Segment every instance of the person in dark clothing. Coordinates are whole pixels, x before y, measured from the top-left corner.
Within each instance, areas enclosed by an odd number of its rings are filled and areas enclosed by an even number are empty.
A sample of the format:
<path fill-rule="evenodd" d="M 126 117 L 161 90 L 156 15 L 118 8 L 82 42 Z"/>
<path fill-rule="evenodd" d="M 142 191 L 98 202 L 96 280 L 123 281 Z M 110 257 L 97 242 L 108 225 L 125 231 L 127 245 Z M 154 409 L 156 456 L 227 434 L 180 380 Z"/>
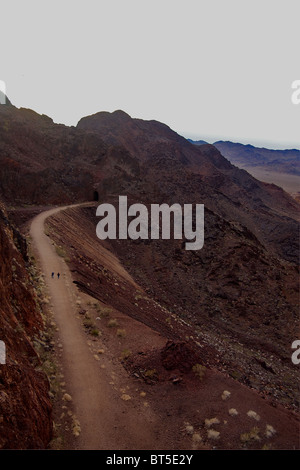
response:
<path fill-rule="evenodd" d="M 54 278 L 54 272 L 52 272 L 51 277 Z"/>
<path fill-rule="evenodd" d="M 57 277 L 59 280 L 60 274 L 60 273 L 57 273 Z"/>

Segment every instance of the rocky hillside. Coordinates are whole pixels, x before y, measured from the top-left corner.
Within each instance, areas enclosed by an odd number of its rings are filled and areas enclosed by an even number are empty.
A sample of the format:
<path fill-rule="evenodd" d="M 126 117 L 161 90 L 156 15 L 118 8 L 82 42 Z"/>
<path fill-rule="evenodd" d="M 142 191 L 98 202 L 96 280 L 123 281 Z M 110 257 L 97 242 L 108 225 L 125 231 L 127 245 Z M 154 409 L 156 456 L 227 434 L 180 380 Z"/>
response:
<path fill-rule="evenodd" d="M 153 294 L 136 283 L 127 271 L 138 260 L 140 253 L 135 254 L 134 244 L 130 248 L 127 243 L 123 248 L 130 250 L 129 263 L 121 261 L 111 244 L 95 239 L 94 208 L 93 207 L 73 207 L 55 214 L 46 221 L 46 234 L 60 247 L 59 252 L 71 269 L 74 281 L 81 291 L 76 290 L 76 303 L 73 307 L 75 321 L 84 330 L 91 353 L 91 363 L 96 364 L 99 370 L 92 375 L 101 377 L 98 395 L 103 406 L 102 389 L 109 385 L 108 396 L 105 406 L 100 408 L 103 415 L 98 421 L 105 430 L 103 439 L 113 446 L 120 430 L 125 437 L 117 437 L 118 448 L 128 443 L 128 435 L 132 426 L 138 430 L 138 438 L 131 438 L 129 442 L 130 448 L 152 448 L 167 449 L 262 449 L 290 449 L 299 447 L 299 421 L 296 413 L 285 406 L 293 406 L 293 397 L 297 399 L 297 368 L 292 366 L 291 361 L 283 361 L 278 356 L 252 344 L 239 335 L 234 338 L 207 321 L 200 326 L 195 324 L 175 303 L 180 294 L 175 298 L 169 297 L 169 306 L 159 300 L 162 290 L 158 292 L 155 284 Z M 206 420 L 214 417 L 218 437 L 217 442 L 209 436 Z M 164 275 L 165 298 L 171 284 Z M 152 439 L 145 439 L 149 425 L 154 433 Z M 153 277 L 146 280 L 147 290 L 153 281 Z M 71 319 L 70 315 L 66 322 L 68 329 Z M 91 364 L 85 360 L 84 363 L 87 369 Z M 234 409 L 234 416 L 229 413 L 229 409 Z M 273 430 L 271 434 L 266 432 L 269 428 Z M 116 416 L 116 426 L 112 425 Z M 120 391 L 125 394 L 120 398 Z M 67 292 L 71 286 L 68 282 Z M 83 430 L 82 416 L 80 421 Z M 278 402 L 284 402 L 284 407 Z"/>
<path fill-rule="evenodd" d="M 132 118 L 120 110 L 113 113 L 99 113 L 82 119 L 78 124 L 78 128 L 85 131 L 90 135 L 101 137 L 109 145 L 116 145 L 126 150 L 121 161 L 122 167 L 111 160 L 109 169 L 112 174 L 99 182 L 97 186 L 99 193 L 131 194 L 139 202 L 191 203 L 200 202 L 208 209 L 214 212 L 227 221 L 234 221 L 246 227 L 264 245 L 289 261 L 297 261 L 298 245 L 298 224 L 295 219 L 299 219 L 299 204 L 279 187 L 260 182 L 245 171 L 234 166 L 212 145 L 195 146 L 163 124 L 153 121 L 144 121 Z M 137 163 L 132 172 L 128 171 L 128 158 Z M 127 171 L 127 178 L 121 177 L 125 167 Z"/>
<path fill-rule="evenodd" d="M 106 150 L 102 141 L 98 137 L 84 135 L 75 129 L 60 125 L 55 125 L 50 118 L 27 109 L 17 109 L 12 106 L 0 106 L 0 195 L 5 202 L 16 204 L 54 204 L 91 199 L 93 194 L 93 182 L 97 174 L 95 170 L 97 162 L 101 161 Z"/>
<path fill-rule="evenodd" d="M 49 397 L 49 385 L 48 380 L 41 366 L 41 362 L 37 349 L 41 339 L 41 333 L 43 329 L 43 321 L 38 305 L 37 298 L 29 271 L 29 262 L 27 252 L 26 241 L 11 224 L 2 205 L 0 209 L 0 333 L 0 339 L 6 343 L 6 364 L 0 364 L 0 449 L 44 449 L 48 444 L 52 435 L 51 403 Z"/>
<path fill-rule="evenodd" d="M 76 128 L 54 124 L 49 118 L 27 110 L 0 106 L 0 195 L 14 212 L 15 220 L 25 220 L 32 213 L 19 206 L 30 203 L 34 213 L 39 205 L 49 205 L 90 200 L 117 203 L 118 195 L 127 195 L 130 203 L 144 203 L 148 208 L 151 203 L 200 203 L 205 205 L 205 244 L 201 251 L 185 251 L 185 240 L 170 241 L 130 240 L 101 243 L 96 237 L 96 208 L 77 209 L 54 218 L 48 229 L 57 244 L 64 246 L 68 253 L 75 281 L 82 291 L 101 301 L 108 301 L 114 307 L 171 339 L 182 340 L 185 336 L 194 337 L 205 364 L 218 370 L 294 409 L 298 407 L 298 386 L 295 368 L 290 359 L 292 341 L 297 338 L 299 329 L 298 300 L 299 204 L 279 187 L 259 181 L 227 160 L 216 147 L 206 144 L 197 147 L 160 122 L 133 119 L 121 110 L 111 113 L 102 112 L 81 119 Z M 106 271 L 103 246 L 112 253 L 143 290 L 138 299 L 135 288 L 125 282 L 121 285 Z"/>
<path fill-rule="evenodd" d="M 114 240 L 102 242 L 94 237 L 97 220 L 95 208 L 75 208 L 49 218 L 47 231 L 56 244 L 65 248 L 75 282 L 82 291 L 141 322 L 168 338 L 177 341 L 184 341 L 186 337 L 193 337 L 195 350 L 201 358 L 201 363 L 217 369 L 287 405 L 297 408 L 299 403 L 297 369 L 291 362 L 291 344 L 298 334 L 299 325 L 298 308 L 298 271 L 295 267 L 272 256 L 247 229 L 225 221 L 212 212 L 206 210 L 206 250 L 186 251 L 181 240 Z M 109 258 L 106 249 L 126 268 L 121 274 L 108 269 Z M 140 288 L 128 283 L 128 272 Z"/>

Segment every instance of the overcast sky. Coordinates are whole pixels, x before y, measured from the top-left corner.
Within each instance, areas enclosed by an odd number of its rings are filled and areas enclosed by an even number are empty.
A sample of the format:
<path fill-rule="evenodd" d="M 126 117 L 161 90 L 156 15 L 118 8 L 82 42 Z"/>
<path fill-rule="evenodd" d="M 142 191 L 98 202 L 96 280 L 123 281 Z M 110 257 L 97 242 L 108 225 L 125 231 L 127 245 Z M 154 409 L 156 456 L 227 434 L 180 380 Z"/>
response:
<path fill-rule="evenodd" d="M 273 148 L 300 148 L 300 105 L 291 104 L 292 82 L 300 78 L 300 0 L 96 0 L 0 0 L 0 79 L 5 81 L 8 96 L 15 106 L 30 108 L 41 114 L 46 114 L 59 124 L 76 125 L 80 118 L 97 112 L 121 109 L 136 118 L 153 119 L 163 122 L 182 135 L 211 142 L 222 139 L 267 146 Z"/>

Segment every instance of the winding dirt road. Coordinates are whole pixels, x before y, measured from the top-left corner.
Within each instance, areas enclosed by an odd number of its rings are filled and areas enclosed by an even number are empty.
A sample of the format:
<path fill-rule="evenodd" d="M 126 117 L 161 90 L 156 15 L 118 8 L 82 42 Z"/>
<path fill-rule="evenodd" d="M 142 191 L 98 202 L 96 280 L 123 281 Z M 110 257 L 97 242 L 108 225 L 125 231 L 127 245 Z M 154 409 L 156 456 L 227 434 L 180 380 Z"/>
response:
<path fill-rule="evenodd" d="M 156 447 L 156 438 L 153 426 L 146 423 L 144 417 L 140 415 L 137 409 L 127 402 L 123 402 L 110 384 L 108 375 L 111 371 L 103 370 L 94 358 L 88 345 L 86 335 L 76 316 L 76 300 L 79 294 L 77 289 L 73 282 L 70 271 L 65 261 L 56 252 L 51 240 L 44 232 L 44 223 L 48 217 L 68 207 L 66 206 L 49 210 L 38 215 L 32 221 L 30 231 L 32 242 L 32 248 L 40 264 L 41 269 L 44 274 L 54 318 L 58 328 L 62 351 L 63 366 L 65 379 L 77 419 L 79 420 L 81 431 L 78 437 L 74 441 L 75 448 L 84 450 L 89 449 L 95 450 L 102 449 L 108 450 L 115 449 L 150 449 Z M 60 279 L 56 276 L 60 272 Z M 51 272 L 56 275 L 52 278 Z"/>

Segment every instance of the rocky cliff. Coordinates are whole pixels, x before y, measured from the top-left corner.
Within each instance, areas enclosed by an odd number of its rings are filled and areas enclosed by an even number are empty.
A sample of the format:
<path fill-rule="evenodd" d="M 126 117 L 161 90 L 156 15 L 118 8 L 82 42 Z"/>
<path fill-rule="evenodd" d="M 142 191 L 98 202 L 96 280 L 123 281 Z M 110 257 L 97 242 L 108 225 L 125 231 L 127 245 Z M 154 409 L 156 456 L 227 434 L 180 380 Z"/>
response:
<path fill-rule="evenodd" d="M 51 438 L 52 432 L 51 403 L 49 397 L 49 385 L 47 377 L 42 370 L 40 358 L 34 346 L 35 342 L 39 340 L 43 325 L 43 320 L 38 305 L 37 298 L 28 269 L 29 263 L 25 239 L 20 234 L 11 224 L 2 205 L 0 205 L 0 338 L 6 345 L 6 364 L 0 364 L 0 449 L 42 449 L 47 446 Z"/>

